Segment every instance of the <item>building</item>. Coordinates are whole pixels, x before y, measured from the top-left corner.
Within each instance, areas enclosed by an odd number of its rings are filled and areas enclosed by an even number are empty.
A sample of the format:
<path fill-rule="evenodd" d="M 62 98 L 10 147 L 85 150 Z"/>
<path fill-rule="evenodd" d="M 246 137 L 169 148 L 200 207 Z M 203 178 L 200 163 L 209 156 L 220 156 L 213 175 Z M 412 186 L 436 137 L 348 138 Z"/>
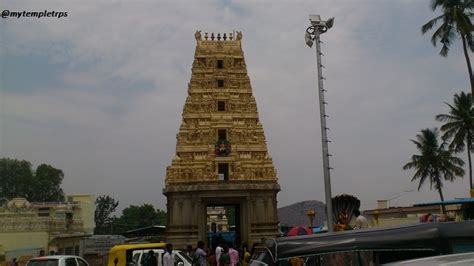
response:
<path fill-rule="evenodd" d="M 93 234 L 94 227 L 95 197 L 91 195 L 67 195 L 67 202 L 29 202 L 23 198 L 15 198 L 9 201 L 5 201 L 0 208 L 0 256 L 8 261 L 15 257 L 20 257 L 24 255 L 36 256 L 41 249 L 47 253 L 53 250 L 61 254 L 79 254 L 79 241 L 86 236 Z"/>
<path fill-rule="evenodd" d="M 401 207 L 388 207 L 388 203 L 387 200 L 377 200 L 377 209 L 367 210 L 363 213 L 369 223 L 369 227 L 382 226 L 398 225 L 402 224 L 419 223 L 421 218 L 428 214 L 436 216 L 441 216 L 441 208 L 439 204 L 417 204 L 413 206 Z M 453 218 L 456 216 L 454 206 L 447 206 L 446 210 L 449 217 Z"/>
<path fill-rule="evenodd" d="M 211 207 L 207 207 L 207 231 L 210 232 L 218 231 L 225 232 L 229 231 L 230 227 L 229 226 L 229 222 L 227 218 L 225 208 L 221 206 L 213 206 Z"/>
<path fill-rule="evenodd" d="M 439 206 L 444 205 L 445 207 L 446 213 L 449 218 L 457 220 L 470 219 L 474 216 L 472 212 L 474 205 L 474 198 L 456 198 L 443 201 L 428 202 L 416 204 L 414 206 L 424 207 L 433 206 Z M 468 217 L 463 217 L 468 213 L 469 213 Z"/>
<path fill-rule="evenodd" d="M 188 87 L 188 95 L 185 102 L 182 115 L 182 122 L 177 135 L 176 153 L 167 169 L 163 193 L 167 198 L 167 240 L 179 248 L 184 248 L 188 244 L 207 239 L 208 228 L 207 223 L 207 208 L 215 206 L 231 206 L 235 209 L 236 225 L 236 245 L 243 241 L 250 243 L 278 235 L 277 201 L 276 196 L 280 189 L 272 159 L 268 152 L 263 127 L 260 121 L 247 70 L 241 44 L 242 32 L 223 34 L 205 33 L 203 37 L 198 30 L 195 36 L 197 42 L 192 70 L 192 75 Z"/>

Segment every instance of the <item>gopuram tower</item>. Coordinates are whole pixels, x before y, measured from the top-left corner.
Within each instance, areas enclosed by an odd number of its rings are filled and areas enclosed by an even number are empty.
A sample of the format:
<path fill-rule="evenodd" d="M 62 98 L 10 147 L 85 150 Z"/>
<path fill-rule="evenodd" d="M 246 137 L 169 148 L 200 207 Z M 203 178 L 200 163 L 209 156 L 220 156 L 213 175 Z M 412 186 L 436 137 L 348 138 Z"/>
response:
<path fill-rule="evenodd" d="M 242 33 L 231 34 L 205 34 L 201 37 L 201 31 L 196 31 L 195 36 L 197 43 L 187 97 L 183 109 L 182 122 L 177 135 L 176 154 L 167 168 L 163 193 L 167 198 L 167 242 L 171 243 L 177 248 L 184 248 L 189 244 L 195 246 L 198 240 L 209 241 L 208 236 L 210 229 L 206 223 L 208 207 L 221 206 L 233 206 L 235 210 L 235 236 L 236 244 L 243 242 L 253 243 L 265 238 L 278 236 L 277 195 L 280 189 L 272 159 L 268 152 L 263 127 L 259 120 L 256 102 L 253 95 L 241 45 Z"/>

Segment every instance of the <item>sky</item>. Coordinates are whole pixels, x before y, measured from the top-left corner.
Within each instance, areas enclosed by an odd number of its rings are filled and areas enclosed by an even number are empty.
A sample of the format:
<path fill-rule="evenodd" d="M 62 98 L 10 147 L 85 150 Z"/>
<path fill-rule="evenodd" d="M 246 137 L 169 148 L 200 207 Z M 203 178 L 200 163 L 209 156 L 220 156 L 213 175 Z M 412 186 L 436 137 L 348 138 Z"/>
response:
<path fill-rule="evenodd" d="M 402 166 L 417 152 L 411 141 L 421 129 L 441 126 L 434 119 L 435 115 L 448 112 L 445 102 L 452 102 L 453 94 L 469 90 L 467 71 L 460 40 L 455 41 L 447 58 L 439 56 L 439 50 L 430 43 L 430 35 L 421 35 L 420 26 L 438 14 L 430 9 L 429 1 L 416 0 L 272 1 L 239 1 L 227 0 L 205 1 L 33 1 L 4 0 L 0 5 L 0 10 L 67 12 L 67 17 L 17 18 L 0 18 L 0 156 L 30 161 L 35 166 L 45 163 L 64 170 L 65 175 L 62 187 L 67 194 L 81 193 L 112 196 L 120 202 L 119 208 L 150 203 L 161 209 L 166 209 L 166 199 L 162 193 L 166 168 L 175 154 L 176 138 L 187 93 L 196 42 L 194 36 L 195 31 L 222 33 L 240 29 L 243 33 L 242 43 L 250 79 L 270 153 L 276 168 L 281 191 L 278 195 L 279 208 L 304 200 L 325 200 L 324 192 L 315 51 L 304 44 L 304 32 L 309 25 L 308 14 L 319 14 L 324 19 L 335 17 L 334 27 L 321 36 L 326 94 L 332 172 L 331 177 L 333 196 L 345 193 L 354 195 L 361 200 L 362 209 L 376 208 L 376 200 L 390 199 L 389 206 L 406 206 L 421 202 L 437 201 L 440 196 L 427 185 L 418 192 L 417 184 L 410 181 L 414 172 L 402 170 Z M 469 177 L 465 176 L 454 183 L 445 183 L 444 191 L 446 199 L 469 196 Z"/>

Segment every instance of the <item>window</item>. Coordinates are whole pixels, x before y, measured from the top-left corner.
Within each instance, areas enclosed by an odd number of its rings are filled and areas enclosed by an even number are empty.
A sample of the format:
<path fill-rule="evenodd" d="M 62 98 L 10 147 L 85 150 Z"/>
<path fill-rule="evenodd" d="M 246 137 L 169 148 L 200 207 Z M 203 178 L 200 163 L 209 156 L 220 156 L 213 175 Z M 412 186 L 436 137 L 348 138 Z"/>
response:
<path fill-rule="evenodd" d="M 187 256 L 184 252 L 180 251 L 178 251 L 177 254 L 181 259 L 186 260 L 189 264 L 193 264 L 192 263 L 191 257 L 190 259 L 189 256 Z"/>
<path fill-rule="evenodd" d="M 226 108 L 225 101 L 218 101 L 217 104 L 217 110 L 220 111 L 226 111 Z"/>
<path fill-rule="evenodd" d="M 77 266 L 77 264 L 75 258 L 66 258 L 65 261 L 65 266 Z"/>
<path fill-rule="evenodd" d="M 217 67 L 218 69 L 222 69 L 224 67 L 223 60 L 217 60 Z"/>
<path fill-rule="evenodd" d="M 217 132 L 217 139 L 218 137 L 215 147 L 215 155 L 218 156 L 227 156 L 229 155 L 231 151 L 231 147 L 229 142 L 227 139 L 227 130 L 225 129 L 218 129 Z M 219 176 L 220 179 L 223 179 L 223 177 Z"/>
<path fill-rule="evenodd" d="M 179 265 L 177 264 L 181 262 L 184 266 L 184 264 L 182 260 L 179 256 L 176 255 L 172 257 L 174 257 L 174 265 Z"/>
<path fill-rule="evenodd" d="M 222 180 L 227 181 L 229 177 L 229 164 L 225 163 L 219 163 L 218 166 L 218 171 L 219 177 L 223 176 Z"/>
<path fill-rule="evenodd" d="M 227 138 L 227 130 L 225 129 L 219 129 L 218 132 L 218 140 L 226 140 Z"/>
<path fill-rule="evenodd" d="M 224 80 L 220 79 L 218 79 L 218 87 L 220 88 L 224 87 Z"/>
<path fill-rule="evenodd" d="M 83 260 L 81 258 L 77 258 L 79 266 L 87 266 L 87 263 Z"/>
<path fill-rule="evenodd" d="M 38 208 L 38 216 L 41 217 L 49 217 L 50 215 L 50 208 L 40 207 L 42 208 Z"/>
<path fill-rule="evenodd" d="M 65 255 L 74 255 L 73 251 L 73 247 L 66 247 L 65 250 Z M 74 263 L 75 263 L 75 259 L 73 258 Z"/>
<path fill-rule="evenodd" d="M 132 260 L 136 262 L 138 262 L 138 261 L 140 257 L 140 253 L 136 253 L 133 255 L 133 259 Z"/>
<path fill-rule="evenodd" d="M 58 266 L 59 264 L 59 260 L 57 259 L 33 259 L 29 261 L 27 265 L 30 266 Z"/>

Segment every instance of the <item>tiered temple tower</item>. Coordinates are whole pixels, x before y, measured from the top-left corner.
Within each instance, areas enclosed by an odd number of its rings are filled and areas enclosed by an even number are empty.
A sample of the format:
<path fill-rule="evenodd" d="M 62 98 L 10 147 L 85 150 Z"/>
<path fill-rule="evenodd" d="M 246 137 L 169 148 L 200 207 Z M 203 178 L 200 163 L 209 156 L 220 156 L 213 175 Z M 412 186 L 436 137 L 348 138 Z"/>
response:
<path fill-rule="evenodd" d="M 206 34 L 202 35 L 198 30 L 195 34 L 197 43 L 190 82 L 188 86 L 188 95 L 183 109 L 182 122 L 177 135 L 176 154 L 167 168 L 164 192 L 167 198 L 168 223 L 167 230 L 167 241 L 174 244 L 176 248 L 183 248 L 188 244 L 196 245 L 198 240 L 207 240 L 206 210 L 208 206 L 234 205 L 236 214 L 236 239 L 238 243 L 245 241 L 251 244 L 264 238 L 277 236 L 277 201 L 276 196 L 280 189 L 272 159 L 268 152 L 262 124 L 260 123 L 255 99 L 253 95 L 241 45 L 242 33 Z"/>

